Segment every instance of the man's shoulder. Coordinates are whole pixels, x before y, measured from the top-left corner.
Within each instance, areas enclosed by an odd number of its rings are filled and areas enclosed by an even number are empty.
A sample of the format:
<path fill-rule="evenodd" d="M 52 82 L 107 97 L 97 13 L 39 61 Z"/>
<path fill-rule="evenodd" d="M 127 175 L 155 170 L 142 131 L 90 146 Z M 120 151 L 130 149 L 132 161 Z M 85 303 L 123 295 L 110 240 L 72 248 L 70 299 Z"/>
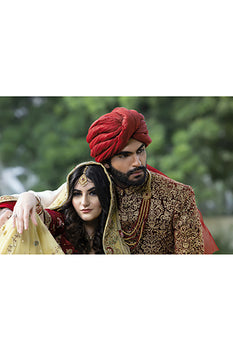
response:
<path fill-rule="evenodd" d="M 194 192 L 191 186 L 184 184 L 168 177 L 160 173 L 151 172 L 150 170 L 151 178 L 151 182 L 152 188 L 156 188 L 161 190 L 170 191 L 184 192 L 188 192 L 193 194 Z"/>

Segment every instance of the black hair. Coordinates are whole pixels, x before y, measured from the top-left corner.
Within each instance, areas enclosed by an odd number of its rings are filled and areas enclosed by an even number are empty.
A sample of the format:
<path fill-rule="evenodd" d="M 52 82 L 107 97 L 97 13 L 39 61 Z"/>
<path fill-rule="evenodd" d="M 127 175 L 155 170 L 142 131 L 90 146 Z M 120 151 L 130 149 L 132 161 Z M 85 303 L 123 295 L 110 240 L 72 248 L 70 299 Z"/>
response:
<path fill-rule="evenodd" d="M 84 229 L 83 222 L 79 216 L 76 212 L 72 204 L 72 200 L 73 196 L 74 188 L 78 180 L 83 173 L 86 166 L 87 165 L 83 165 L 74 170 L 74 171 L 69 178 L 69 189 L 68 198 L 66 202 L 59 210 L 63 213 L 65 221 L 66 231 L 66 237 L 74 246 L 78 253 L 83 254 L 88 254 L 91 248 L 87 234 Z M 110 203 L 110 183 L 108 178 L 104 170 L 101 165 L 89 164 L 85 173 L 88 179 L 89 179 L 93 182 L 95 186 L 95 190 L 100 202 L 102 209 L 102 211 L 98 219 L 98 225 L 95 234 L 93 242 L 93 248 L 96 254 L 104 254 L 102 241 L 103 233 L 106 221 L 108 214 Z"/>

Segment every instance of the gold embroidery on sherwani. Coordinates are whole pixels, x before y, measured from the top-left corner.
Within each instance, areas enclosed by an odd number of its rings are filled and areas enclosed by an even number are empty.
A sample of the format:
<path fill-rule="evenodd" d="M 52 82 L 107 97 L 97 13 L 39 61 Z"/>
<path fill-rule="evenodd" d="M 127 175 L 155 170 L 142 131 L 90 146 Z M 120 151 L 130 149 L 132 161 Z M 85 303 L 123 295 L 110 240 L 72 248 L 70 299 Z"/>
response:
<path fill-rule="evenodd" d="M 127 232 L 122 229 L 122 234 L 123 232 L 125 242 L 129 245 L 131 249 L 135 248 L 139 242 L 143 233 L 145 222 L 146 224 L 147 217 L 149 212 L 151 195 L 151 176 L 149 172 L 148 174 L 148 178 L 145 191 L 142 195 L 142 198 L 137 219 L 133 225 L 131 232 Z"/>
<path fill-rule="evenodd" d="M 143 233 L 138 243 L 135 247 L 131 247 L 131 254 L 204 254 L 204 246 L 199 216 L 195 202 L 195 197 L 193 191 L 190 186 L 184 185 L 159 174 L 151 173 L 151 196 L 149 213 L 144 228 Z M 122 229 L 124 231 L 131 231 L 138 216 L 143 194 L 146 190 L 147 182 L 143 185 L 138 187 L 131 187 L 124 190 L 117 188 L 119 212 Z"/>

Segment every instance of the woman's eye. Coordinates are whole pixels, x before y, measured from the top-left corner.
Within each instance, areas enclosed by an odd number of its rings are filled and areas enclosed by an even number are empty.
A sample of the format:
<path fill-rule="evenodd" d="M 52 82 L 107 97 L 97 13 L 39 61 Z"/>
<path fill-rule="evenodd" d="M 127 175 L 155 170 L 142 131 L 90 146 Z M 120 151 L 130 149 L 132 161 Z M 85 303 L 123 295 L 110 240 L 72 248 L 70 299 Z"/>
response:
<path fill-rule="evenodd" d="M 81 193 L 77 192 L 74 192 L 73 195 L 73 197 L 81 196 Z"/>
<path fill-rule="evenodd" d="M 91 191 L 89 194 L 92 196 L 93 196 L 97 195 L 95 190 Z"/>

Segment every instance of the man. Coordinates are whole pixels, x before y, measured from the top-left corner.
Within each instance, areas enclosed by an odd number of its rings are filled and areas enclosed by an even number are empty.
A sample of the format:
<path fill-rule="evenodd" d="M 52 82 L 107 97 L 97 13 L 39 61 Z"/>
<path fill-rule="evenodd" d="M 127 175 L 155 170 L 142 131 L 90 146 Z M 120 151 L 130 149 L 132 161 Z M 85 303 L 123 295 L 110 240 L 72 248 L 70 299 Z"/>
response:
<path fill-rule="evenodd" d="M 191 187 L 177 182 L 167 177 L 157 170 L 146 165 L 146 148 L 151 142 L 143 115 L 134 110 L 118 107 L 111 112 L 102 116 L 93 123 L 89 129 L 87 138 L 91 151 L 91 155 L 98 162 L 103 163 L 110 173 L 115 186 L 118 202 L 119 215 L 122 229 L 121 234 L 125 242 L 129 246 L 131 254 L 195 254 L 212 253 L 218 249 L 203 221 L 201 215 L 196 206 L 194 193 Z M 19 202 L 16 207 L 17 221 L 19 226 L 26 225 L 30 212 L 34 216 L 34 209 L 30 207 L 24 210 Z M 38 194 L 44 206 L 48 206 L 54 201 L 61 188 L 54 192 L 42 192 Z"/>

